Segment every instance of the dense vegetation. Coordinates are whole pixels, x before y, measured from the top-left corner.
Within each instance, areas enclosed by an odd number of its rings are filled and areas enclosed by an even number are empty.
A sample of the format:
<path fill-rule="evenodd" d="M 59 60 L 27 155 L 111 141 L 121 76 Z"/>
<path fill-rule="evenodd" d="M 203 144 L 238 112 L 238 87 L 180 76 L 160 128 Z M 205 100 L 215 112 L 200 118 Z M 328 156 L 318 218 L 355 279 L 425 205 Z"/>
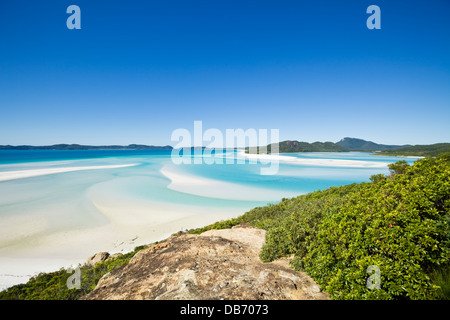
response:
<path fill-rule="evenodd" d="M 279 203 L 253 209 L 239 217 L 188 231 L 190 233 L 200 233 L 210 229 L 228 228 L 244 222 L 266 230 L 266 242 L 259 256 L 265 263 L 281 257 L 293 257 L 291 264 L 294 269 L 306 271 L 334 299 L 450 299 L 450 154 L 443 154 L 436 158 L 427 158 L 417 161 L 411 166 L 402 161 L 389 165 L 390 175 L 386 176 L 380 174 L 371 177 L 371 182 L 335 187 L 284 200 Z M 66 284 L 69 274 L 63 269 L 58 272 L 38 275 L 26 284 L 15 286 L 0 294 L 0 299 L 77 299 L 93 289 L 102 275 L 125 264 L 141 247 L 133 252 L 98 264 L 94 267 L 81 267 L 82 281 L 80 290 L 68 290 Z M 376 266 L 380 272 L 380 289 L 368 287 L 369 272 L 371 266 Z"/>
<path fill-rule="evenodd" d="M 297 255 L 296 259 L 297 265 L 303 266 L 308 273 L 335 298 L 344 299 L 431 299 L 447 294 L 432 279 L 434 273 L 448 272 L 450 243 L 449 233 L 450 213 L 450 168 L 443 160 L 426 159 L 416 162 L 411 168 L 404 162 L 390 166 L 392 173 L 390 177 L 375 176 L 371 184 L 361 184 L 356 192 L 352 193 L 336 213 L 324 216 L 316 236 L 316 240 L 311 242 L 305 255 Z M 381 290 L 371 290 L 366 287 L 367 270 L 370 265 L 379 266 L 381 273 Z"/>
<path fill-rule="evenodd" d="M 450 156 L 446 154 L 437 159 L 430 158 L 419 160 L 412 167 L 402 160 L 390 166 L 391 175 L 374 175 L 369 183 L 354 184 L 315 192 L 290 199 L 284 199 L 281 203 L 253 209 L 239 218 L 219 222 L 201 229 L 191 230 L 192 234 L 211 229 L 226 228 L 244 222 L 267 230 L 266 241 L 260 256 L 265 262 L 286 256 L 295 256 L 291 264 L 295 269 L 307 271 L 333 299 L 450 299 Z M 380 271 L 380 289 L 369 289 L 367 283 L 369 266 L 377 266 Z"/>
<path fill-rule="evenodd" d="M 442 155 L 444 153 L 450 153 L 450 143 L 437 143 L 439 144 L 425 145 L 419 145 L 404 147 L 396 149 L 385 151 L 378 153 L 381 155 L 408 156 L 426 156 L 433 157 L 438 155 Z"/>

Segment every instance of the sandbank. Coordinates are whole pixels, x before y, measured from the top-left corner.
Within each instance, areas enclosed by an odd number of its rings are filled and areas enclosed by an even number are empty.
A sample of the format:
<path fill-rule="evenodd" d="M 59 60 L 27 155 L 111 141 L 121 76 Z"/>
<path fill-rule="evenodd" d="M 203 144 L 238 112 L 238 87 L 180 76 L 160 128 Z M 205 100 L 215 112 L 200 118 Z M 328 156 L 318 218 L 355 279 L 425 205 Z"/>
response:
<path fill-rule="evenodd" d="M 229 200 L 278 202 L 281 198 L 298 196 L 299 192 L 288 192 L 284 190 L 280 190 L 256 187 L 222 181 L 213 179 L 190 175 L 175 169 L 173 166 L 166 165 L 159 171 L 165 176 L 172 181 L 168 186 L 168 188 L 179 192 L 212 198 Z"/>
<path fill-rule="evenodd" d="M 269 163 L 275 161 L 292 164 L 314 166 L 337 167 L 362 168 L 383 168 L 387 167 L 388 163 L 387 162 L 371 161 L 355 160 L 333 159 L 308 159 L 278 154 L 249 154 L 242 151 L 238 152 L 239 156 L 246 158 L 250 160 L 259 160 L 265 163 Z"/>
<path fill-rule="evenodd" d="M 5 181 L 26 178 L 45 175 L 61 173 L 77 171 L 89 170 L 120 168 L 135 166 L 139 164 L 125 164 L 123 165 L 114 165 L 94 166 L 72 167 L 49 168 L 41 169 L 26 170 L 12 171 L 8 171 L 0 172 L 0 181 Z"/>

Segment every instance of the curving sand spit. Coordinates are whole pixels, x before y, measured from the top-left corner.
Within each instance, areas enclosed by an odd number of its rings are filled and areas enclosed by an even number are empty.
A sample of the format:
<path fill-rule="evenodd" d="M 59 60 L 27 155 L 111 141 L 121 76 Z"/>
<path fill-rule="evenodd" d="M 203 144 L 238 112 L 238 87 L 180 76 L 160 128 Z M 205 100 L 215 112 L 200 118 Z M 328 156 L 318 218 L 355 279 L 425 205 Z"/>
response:
<path fill-rule="evenodd" d="M 0 181 L 3 181 L 19 179 L 38 176 L 76 171 L 89 170 L 103 169 L 122 168 L 126 167 L 135 166 L 139 164 L 126 164 L 124 165 L 116 165 L 94 166 L 72 167 L 49 168 L 28 170 L 10 171 L 0 172 Z"/>
<path fill-rule="evenodd" d="M 194 195 L 212 198 L 230 200 L 255 201 L 271 201 L 278 202 L 281 198 L 298 196 L 299 192 L 288 192 L 281 190 L 262 188 L 227 182 L 191 175 L 182 172 L 171 166 L 166 165 L 159 171 L 165 176 L 172 181 L 167 187 L 176 191 Z"/>
<path fill-rule="evenodd" d="M 248 154 L 243 151 L 237 153 L 241 157 L 246 158 L 250 160 L 258 160 L 264 163 L 268 163 L 272 162 L 277 161 L 285 163 L 302 165 L 315 166 L 337 167 L 360 168 L 385 168 L 390 163 L 386 162 L 355 160 L 333 159 L 307 159 L 284 155 L 274 154 Z"/>

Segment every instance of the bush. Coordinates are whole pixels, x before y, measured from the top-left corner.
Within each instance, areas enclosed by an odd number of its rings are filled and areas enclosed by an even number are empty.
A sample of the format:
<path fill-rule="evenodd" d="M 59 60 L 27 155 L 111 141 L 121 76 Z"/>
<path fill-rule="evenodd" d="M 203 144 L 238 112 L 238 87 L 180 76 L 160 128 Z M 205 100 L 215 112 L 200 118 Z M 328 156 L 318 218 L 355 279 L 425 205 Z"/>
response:
<path fill-rule="evenodd" d="M 284 256 L 295 255 L 296 259 L 303 259 L 311 243 L 316 241 L 319 225 L 324 216 L 332 214 L 346 201 L 347 196 L 337 193 L 336 189 L 327 191 L 317 192 L 306 196 L 302 196 L 285 204 L 283 209 L 277 219 L 272 221 L 272 225 L 267 227 L 266 241 L 259 256 L 263 262 L 271 261 Z M 298 266 L 302 265 L 301 261 L 296 261 Z"/>
<path fill-rule="evenodd" d="M 187 231 L 187 233 L 194 234 L 200 234 L 206 231 L 214 229 L 223 229 L 230 228 L 240 223 L 240 219 L 232 218 L 234 219 L 227 220 L 223 220 L 207 226 L 200 228 L 191 229 Z M 180 234 L 179 232 L 178 235 Z"/>
<path fill-rule="evenodd" d="M 335 299 L 436 299 L 442 291 L 432 280 L 433 271 L 449 263 L 449 221 L 450 189 L 450 170 L 443 160 L 423 159 L 415 163 L 411 168 L 400 163 L 391 179 L 380 179 L 375 183 L 362 185 L 359 191 L 351 195 L 348 202 L 341 207 L 336 214 L 325 216 L 321 224 L 316 241 L 309 246 L 304 262 L 306 271 Z M 373 290 L 366 287 L 367 268 L 372 265 L 379 266 L 381 273 L 381 289 Z"/>

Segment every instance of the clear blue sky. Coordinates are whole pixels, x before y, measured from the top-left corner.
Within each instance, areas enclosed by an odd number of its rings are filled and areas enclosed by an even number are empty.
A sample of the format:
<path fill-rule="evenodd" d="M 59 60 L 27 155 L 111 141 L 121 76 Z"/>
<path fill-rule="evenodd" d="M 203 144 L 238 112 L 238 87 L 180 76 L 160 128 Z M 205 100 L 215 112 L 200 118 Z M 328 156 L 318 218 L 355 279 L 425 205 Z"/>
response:
<path fill-rule="evenodd" d="M 21 144 L 42 145 L 58 143 L 103 144 L 176 144 L 170 141 L 171 132 L 179 127 L 193 130 L 193 120 L 202 120 L 204 129 L 280 129 L 280 140 L 337 141 L 346 136 L 361 138 L 387 144 L 424 144 L 450 141 L 450 0 L 412 1 L 355 0 L 351 1 L 224 0 L 104 1 L 89 0 L 53 1 L 1 0 L 0 8 L 0 144 Z M 70 30 L 66 28 L 67 6 L 75 4 L 81 8 L 81 30 Z M 381 9 L 381 30 L 368 30 L 366 7 L 376 3 Z"/>

